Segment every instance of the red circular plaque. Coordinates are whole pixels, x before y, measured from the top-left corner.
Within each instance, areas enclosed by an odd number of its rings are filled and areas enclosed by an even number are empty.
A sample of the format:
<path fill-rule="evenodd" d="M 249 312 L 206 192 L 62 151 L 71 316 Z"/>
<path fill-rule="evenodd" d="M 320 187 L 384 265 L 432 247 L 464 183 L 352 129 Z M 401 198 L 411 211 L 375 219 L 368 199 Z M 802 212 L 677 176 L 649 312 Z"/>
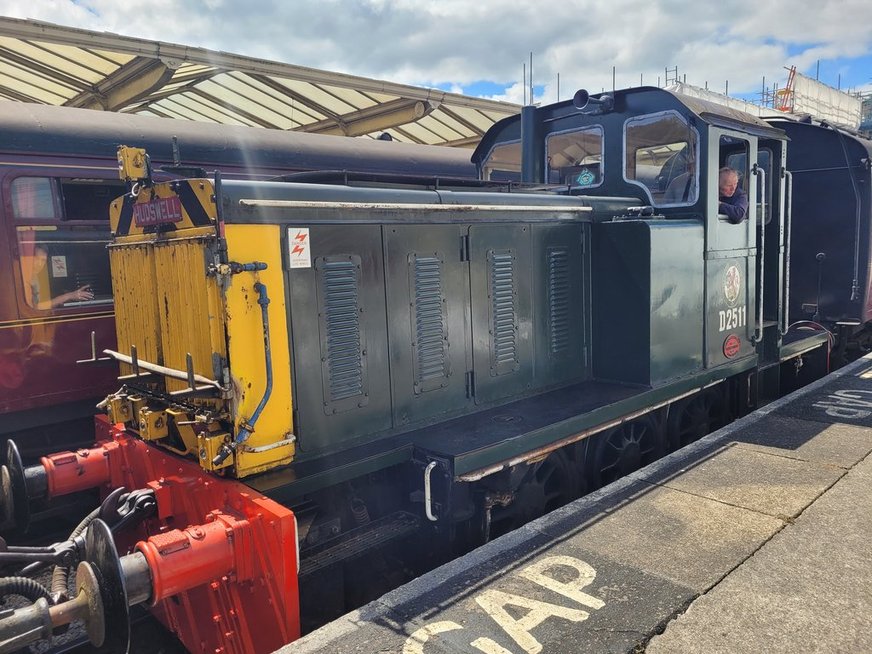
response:
<path fill-rule="evenodd" d="M 727 358 L 731 358 L 737 355 L 741 347 L 741 342 L 738 336 L 734 334 L 730 334 L 725 340 L 723 346 L 723 353 Z"/>

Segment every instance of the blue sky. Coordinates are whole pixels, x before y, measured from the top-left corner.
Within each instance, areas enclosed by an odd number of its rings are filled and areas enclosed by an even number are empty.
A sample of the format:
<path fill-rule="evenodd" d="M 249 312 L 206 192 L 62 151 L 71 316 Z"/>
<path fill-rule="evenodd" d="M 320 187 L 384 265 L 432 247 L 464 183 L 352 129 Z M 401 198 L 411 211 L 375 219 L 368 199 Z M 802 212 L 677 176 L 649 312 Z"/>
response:
<path fill-rule="evenodd" d="M 195 46 L 358 75 L 519 102 L 524 97 L 523 70 L 533 53 L 535 101 L 556 101 L 558 73 L 562 100 L 580 87 L 596 91 L 612 86 L 612 66 L 616 67 L 616 86 L 638 86 L 641 74 L 646 84 L 655 84 L 666 68 L 676 67 L 689 83 L 722 91 L 728 79 L 731 96 L 754 96 L 763 80 L 784 86 L 787 65 L 796 65 L 799 71 L 813 77 L 820 59 L 820 80 L 835 87 L 841 78 L 841 87 L 872 89 L 872 0 L 608 0 L 562 0 L 559 4 L 521 0 L 253 0 L 154 0 L 143 12 L 115 0 L 4 0 L 4 15 Z"/>

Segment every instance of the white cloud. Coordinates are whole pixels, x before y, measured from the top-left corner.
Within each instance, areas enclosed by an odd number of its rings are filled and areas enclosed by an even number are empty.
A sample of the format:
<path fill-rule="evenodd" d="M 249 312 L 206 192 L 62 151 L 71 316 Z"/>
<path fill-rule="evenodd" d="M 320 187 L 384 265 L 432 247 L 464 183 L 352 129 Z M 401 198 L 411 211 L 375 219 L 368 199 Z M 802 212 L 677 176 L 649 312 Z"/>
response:
<path fill-rule="evenodd" d="M 146 12 L 132 11 L 129 5 L 112 0 L 50 0 L 38 3 L 6 0 L 5 14 L 195 46 L 400 82 L 461 88 L 481 79 L 507 85 L 505 99 L 522 100 L 521 75 L 531 51 L 534 55 L 534 82 L 546 86 L 545 99 L 556 99 L 556 77 L 560 74 L 561 97 L 566 98 L 575 88 L 584 87 L 597 91 L 611 88 L 614 65 L 617 87 L 655 82 L 676 64 L 689 82 L 723 91 L 727 79 L 731 92 L 753 92 L 760 88 L 764 75 L 769 82 L 784 78 L 784 65 L 813 66 L 816 60 L 863 56 L 872 53 L 872 3 L 867 0 L 719 0 L 659 0 L 566 0 L 560 3 L 536 3 L 518 0 L 440 0 L 434 3 L 415 0 L 266 0 L 248 4 L 226 0 L 152 0 Z"/>

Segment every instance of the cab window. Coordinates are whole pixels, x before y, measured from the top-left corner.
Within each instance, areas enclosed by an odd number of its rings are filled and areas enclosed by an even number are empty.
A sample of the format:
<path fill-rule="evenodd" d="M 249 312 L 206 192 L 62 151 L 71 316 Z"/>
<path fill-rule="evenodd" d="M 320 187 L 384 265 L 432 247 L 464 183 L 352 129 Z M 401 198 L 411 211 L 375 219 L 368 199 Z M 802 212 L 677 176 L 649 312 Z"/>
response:
<path fill-rule="evenodd" d="M 747 193 L 748 188 L 747 179 L 750 177 L 756 180 L 757 214 L 758 225 L 762 219 L 766 225 L 771 219 L 771 207 L 772 189 L 774 185 L 774 179 L 772 173 L 772 151 L 767 148 L 758 148 L 757 163 L 765 174 L 765 194 L 762 187 L 764 180 L 761 176 L 750 176 L 747 160 L 747 143 L 740 139 L 734 139 L 732 144 L 722 143 L 722 148 L 726 153 L 724 160 L 727 167 L 739 171 L 740 177 L 740 186 Z"/>
<path fill-rule="evenodd" d="M 667 111 L 626 120 L 624 134 L 624 176 L 626 180 L 643 188 L 654 206 L 677 206 L 694 204 L 699 196 L 699 138 L 696 130 L 679 112 Z"/>
<path fill-rule="evenodd" d="M 520 141 L 496 145 L 488 154 L 482 167 L 483 179 L 488 181 L 519 182 L 521 178 L 521 145 Z"/>
<path fill-rule="evenodd" d="M 602 183 L 603 130 L 599 125 L 582 130 L 551 134 L 546 141 L 546 153 L 547 179 L 549 183 L 564 184 L 578 188 L 590 188 L 598 186 Z"/>
<path fill-rule="evenodd" d="M 731 195 L 737 197 L 743 195 L 747 198 L 749 190 L 749 180 L 750 174 L 749 161 L 750 144 L 747 139 L 736 136 L 722 135 L 719 139 L 719 168 L 717 172 L 713 171 L 719 194 L 719 204 L 725 201 L 720 190 L 721 175 L 733 170 L 737 178 L 736 188 Z M 723 222 L 729 221 L 728 216 L 723 213 L 723 209 L 719 207 L 719 219 Z"/>
<path fill-rule="evenodd" d="M 9 187 L 17 240 L 17 249 L 24 302 L 29 308 L 44 311 L 110 305 L 112 301 L 108 253 L 106 247 L 109 238 L 108 215 L 110 201 L 126 192 L 122 183 L 104 180 L 62 179 L 47 177 L 23 177 L 14 178 Z"/>

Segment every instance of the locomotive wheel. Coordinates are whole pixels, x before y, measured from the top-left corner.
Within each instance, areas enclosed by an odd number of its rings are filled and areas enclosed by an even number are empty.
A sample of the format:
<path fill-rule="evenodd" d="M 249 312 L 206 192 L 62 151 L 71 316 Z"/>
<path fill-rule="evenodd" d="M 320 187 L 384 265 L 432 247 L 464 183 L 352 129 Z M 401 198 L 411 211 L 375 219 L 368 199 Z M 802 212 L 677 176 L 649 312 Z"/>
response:
<path fill-rule="evenodd" d="M 516 529 L 536 518 L 562 506 L 578 496 L 582 485 L 581 474 L 563 451 L 555 451 L 537 464 L 532 464 L 515 491 L 513 501 L 505 507 L 497 505 L 492 508 L 490 531 L 491 539 Z"/>
<path fill-rule="evenodd" d="M 589 453 L 587 469 L 591 490 L 604 486 L 658 459 L 665 454 L 665 438 L 661 426 L 651 417 L 644 417 L 608 430 L 596 436 Z"/>
<path fill-rule="evenodd" d="M 669 451 L 674 451 L 695 441 L 726 424 L 726 405 L 722 391 L 715 389 L 708 389 L 689 398 L 675 403 L 670 409 L 667 427 Z"/>

